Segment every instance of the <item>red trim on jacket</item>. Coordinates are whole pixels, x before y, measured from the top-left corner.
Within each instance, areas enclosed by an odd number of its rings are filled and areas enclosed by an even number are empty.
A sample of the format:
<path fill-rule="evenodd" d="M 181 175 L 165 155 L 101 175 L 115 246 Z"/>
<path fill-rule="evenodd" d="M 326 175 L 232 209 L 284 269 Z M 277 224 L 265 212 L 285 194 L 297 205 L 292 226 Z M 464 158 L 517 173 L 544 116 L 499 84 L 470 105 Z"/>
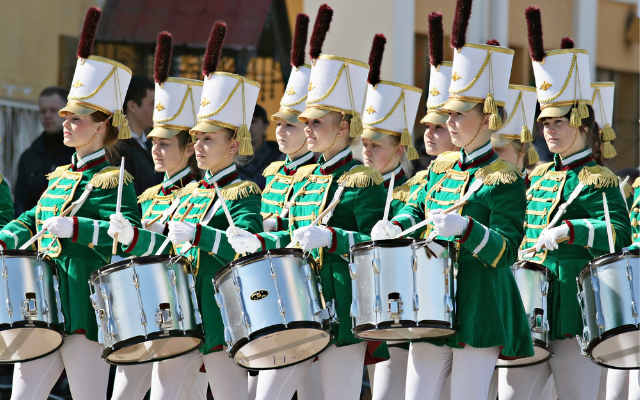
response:
<path fill-rule="evenodd" d="M 192 243 L 192 245 L 197 247 L 199 242 L 201 238 L 202 227 L 200 223 L 199 222 L 196 226 L 194 239 Z"/>
<path fill-rule="evenodd" d="M 72 217 L 73 225 L 72 242 L 76 242 L 78 238 L 79 230 L 79 225 L 78 218 L 75 216 Z"/>
<path fill-rule="evenodd" d="M 266 249 L 266 244 L 264 238 L 258 234 L 254 234 L 259 240 L 262 246 L 260 250 L 263 251 L 267 250 Z"/>
<path fill-rule="evenodd" d="M 469 237 L 473 227 L 473 218 L 469 217 L 467 217 L 468 221 L 468 225 L 463 236 L 458 242 L 461 244 L 465 242 L 468 238 Z"/>
<path fill-rule="evenodd" d="M 136 245 L 139 235 L 139 231 L 137 227 L 133 227 L 134 233 L 133 239 L 132 240 L 129 246 L 125 251 L 125 253 L 128 253 L 133 250 L 133 249 Z"/>
<path fill-rule="evenodd" d="M 328 250 L 329 253 L 333 253 L 336 251 L 337 247 L 337 236 L 335 230 L 331 227 L 327 227 L 329 226 L 325 227 L 331 232 L 331 244 Z"/>
<path fill-rule="evenodd" d="M 566 220 L 562 221 L 569 227 L 569 242 L 568 240 L 567 244 L 573 244 L 575 239 L 575 233 L 574 228 L 570 220 Z"/>

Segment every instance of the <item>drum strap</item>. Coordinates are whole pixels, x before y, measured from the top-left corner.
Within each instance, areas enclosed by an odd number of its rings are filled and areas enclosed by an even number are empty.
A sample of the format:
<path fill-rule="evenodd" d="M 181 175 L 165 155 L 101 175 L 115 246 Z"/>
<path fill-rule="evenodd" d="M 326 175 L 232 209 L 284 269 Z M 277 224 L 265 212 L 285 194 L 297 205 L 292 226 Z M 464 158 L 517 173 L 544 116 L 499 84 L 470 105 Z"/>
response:
<path fill-rule="evenodd" d="M 566 202 L 560 205 L 557 212 L 552 220 L 544 230 L 547 230 L 553 228 L 564 214 L 569 205 L 577 198 L 581 191 L 585 186 L 583 183 L 579 183 L 570 195 Z"/>
<path fill-rule="evenodd" d="M 164 225 L 167 221 L 173 214 L 180 205 L 181 203 L 180 199 L 178 196 L 172 203 L 169 208 L 164 211 L 161 218 L 158 222 L 162 225 Z"/>
<path fill-rule="evenodd" d="M 71 211 L 70 216 L 71 217 L 75 216 L 78 211 L 84 203 L 91 193 L 94 188 L 93 184 L 89 183 L 85 188 L 85 189 L 80 197 L 73 203 L 75 206 L 73 210 Z"/>
<path fill-rule="evenodd" d="M 221 200 L 217 199 L 213 205 L 208 211 L 201 223 L 201 225 L 208 225 L 208 224 L 218 210 L 220 209 L 221 205 Z"/>
<path fill-rule="evenodd" d="M 344 182 L 339 185 L 339 186 L 334 195 L 330 203 L 329 204 L 339 201 L 344 191 L 346 183 Z M 335 208 L 331 211 L 322 219 L 321 224 L 326 226 L 331 218 L 335 209 Z M 354 168 L 360 164 L 358 164 L 353 166 L 348 170 L 350 171 Z"/>

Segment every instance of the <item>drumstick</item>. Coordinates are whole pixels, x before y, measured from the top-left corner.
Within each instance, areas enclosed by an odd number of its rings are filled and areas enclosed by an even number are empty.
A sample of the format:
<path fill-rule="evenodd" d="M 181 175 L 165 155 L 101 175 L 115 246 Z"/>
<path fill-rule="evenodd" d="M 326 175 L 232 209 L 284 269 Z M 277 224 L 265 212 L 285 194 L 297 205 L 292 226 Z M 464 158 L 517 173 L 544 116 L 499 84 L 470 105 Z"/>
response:
<path fill-rule="evenodd" d="M 274 213 L 269 213 L 269 214 L 263 217 L 263 221 L 264 221 L 268 219 L 274 215 Z"/>
<path fill-rule="evenodd" d="M 603 191 L 602 196 L 603 194 L 603 205 L 605 217 L 607 235 L 610 251 L 610 253 L 614 253 L 615 249 L 613 237 L 611 223 L 606 195 Z M 626 201 L 623 197 L 623 201 L 625 201 L 626 203 Z"/>
<path fill-rule="evenodd" d="M 230 226 L 231 227 L 234 234 L 237 235 L 237 229 L 234 223 L 231 215 L 225 201 L 224 197 L 222 197 L 221 193 L 217 184 L 215 181 L 214 186 L 215 190 L 219 200 L 227 219 Z M 247 253 L 241 253 L 241 257 L 245 257 Z"/>
<path fill-rule="evenodd" d="M 519 256 L 531 253 L 535 253 L 535 246 L 524 250 L 520 250 L 518 253 L 518 257 Z M 571 238 L 567 236 L 564 237 L 558 238 L 556 241 L 556 243 L 562 243 L 567 241 Z M 544 245 L 541 249 L 542 250 L 547 248 Z"/>
<path fill-rule="evenodd" d="M 310 225 L 307 226 L 311 227 L 317 225 L 325 216 L 335 208 L 340 201 L 339 197 L 329 205 L 314 221 L 312 221 Z M 297 243 L 291 242 L 285 247 L 288 248 L 293 248 L 296 244 Z"/>
<path fill-rule="evenodd" d="M 396 238 L 399 238 L 407 235 L 423 227 L 432 222 L 432 218 L 428 218 L 423 221 L 411 227 L 397 235 Z M 468 203 L 468 199 L 463 201 L 459 202 L 448 208 L 442 211 L 440 214 L 446 214 L 455 211 Z"/>
<path fill-rule="evenodd" d="M 124 176 L 125 168 L 124 170 L 125 161 L 125 157 L 122 156 L 120 169 L 119 174 L 118 188 L 117 195 L 116 212 L 116 216 L 121 216 L 121 209 L 122 193 Z M 118 233 L 115 233 L 113 239 L 112 254 L 115 255 L 117 254 L 118 239 Z"/>
<path fill-rule="evenodd" d="M 193 203 L 190 203 L 185 212 L 181 217 L 178 222 L 184 222 L 184 221 L 192 209 L 194 205 Z M 156 255 L 161 255 L 164 250 L 170 241 L 169 237 L 167 237 L 162 244 L 156 253 Z"/>
<path fill-rule="evenodd" d="M 35 242 L 43 235 L 48 231 L 44 229 L 43 229 L 36 233 L 32 238 L 22 245 L 19 249 L 21 250 L 25 250 Z M 68 215 L 74 208 L 76 204 L 71 204 L 70 207 L 65 210 L 60 216 L 60 217 L 64 217 Z"/>
<path fill-rule="evenodd" d="M 395 172 L 392 172 L 390 180 L 385 207 L 383 219 L 385 221 L 389 220 L 388 219 L 389 212 L 391 201 L 392 203 L 394 185 L 395 181 Z"/>
<path fill-rule="evenodd" d="M 158 221 L 162 218 L 163 214 L 161 214 L 159 215 L 147 223 L 145 224 L 144 228 L 148 230 L 151 225 L 152 225 Z"/>

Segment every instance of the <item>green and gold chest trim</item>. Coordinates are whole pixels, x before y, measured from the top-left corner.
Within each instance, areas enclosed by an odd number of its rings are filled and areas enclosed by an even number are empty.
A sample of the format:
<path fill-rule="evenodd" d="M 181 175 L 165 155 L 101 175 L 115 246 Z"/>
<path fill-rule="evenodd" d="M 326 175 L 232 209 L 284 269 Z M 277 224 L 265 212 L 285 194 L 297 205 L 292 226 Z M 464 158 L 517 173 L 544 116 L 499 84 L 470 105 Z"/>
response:
<path fill-rule="evenodd" d="M 163 182 L 144 191 L 138 198 L 138 203 L 142 204 L 143 212 L 142 219 L 154 219 L 170 208 L 174 200 L 179 197 L 178 195 L 182 189 L 191 183 L 196 183 L 193 179 L 190 168 L 188 167 L 169 178 L 166 174 Z"/>
<path fill-rule="evenodd" d="M 275 162 L 265 169 L 263 176 L 267 177 L 268 183 L 263 191 L 261 210 L 261 214 L 264 219 L 280 215 L 286 203 L 292 195 L 291 191 L 293 178 L 298 173 L 298 179 L 304 179 L 312 172 L 316 164 L 311 164 L 313 161 L 313 152 L 308 153 L 293 161 L 289 160 L 288 155 L 285 162 Z M 313 166 L 308 168 L 309 164 Z"/>

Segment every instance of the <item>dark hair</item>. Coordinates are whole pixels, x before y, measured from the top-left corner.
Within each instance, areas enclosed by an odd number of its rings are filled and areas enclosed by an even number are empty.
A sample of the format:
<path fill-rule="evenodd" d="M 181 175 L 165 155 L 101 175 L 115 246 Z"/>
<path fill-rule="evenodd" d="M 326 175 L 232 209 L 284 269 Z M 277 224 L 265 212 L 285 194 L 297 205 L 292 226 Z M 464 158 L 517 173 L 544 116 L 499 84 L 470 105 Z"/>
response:
<path fill-rule="evenodd" d="M 115 147 L 118 142 L 119 129 L 115 127 L 111 124 L 111 120 L 106 120 L 110 117 L 105 113 L 98 111 L 96 111 L 92 113 L 91 112 L 90 116 L 93 122 L 97 123 L 105 121 L 105 136 L 103 144 L 108 157 L 111 160 L 116 160 L 118 157 L 118 153 Z"/>
<path fill-rule="evenodd" d="M 54 95 L 56 95 L 60 97 L 62 101 L 66 101 L 69 93 L 66 89 L 62 88 L 62 87 L 51 86 L 42 90 L 39 95 L 38 98 L 44 97 L 48 97 Z"/>
<path fill-rule="evenodd" d="M 178 140 L 180 150 L 184 151 L 186 147 L 191 140 L 191 136 L 188 130 L 181 130 L 176 136 Z M 200 180 L 202 175 L 200 170 L 197 165 L 197 161 L 194 153 L 189 157 L 188 162 L 188 166 L 190 167 L 191 171 L 194 176 L 196 180 Z"/>
<path fill-rule="evenodd" d="M 269 124 L 269 118 L 268 118 L 266 110 L 262 107 L 260 105 L 256 104 L 253 114 L 253 118 L 258 118 L 262 120 L 265 124 Z"/>
<path fill-rule="evenodd" d="M 126 94 L 123 107 L 124 114 L 127 114 L 127 105 L 128 101 L 133 100 L 138 106 L 142 105 L 142 101 L 147 95 L 148 90 L 154 91 L 155 87 L 154 83 L 149 79 L 143 76 L 133 75 Z"/>

